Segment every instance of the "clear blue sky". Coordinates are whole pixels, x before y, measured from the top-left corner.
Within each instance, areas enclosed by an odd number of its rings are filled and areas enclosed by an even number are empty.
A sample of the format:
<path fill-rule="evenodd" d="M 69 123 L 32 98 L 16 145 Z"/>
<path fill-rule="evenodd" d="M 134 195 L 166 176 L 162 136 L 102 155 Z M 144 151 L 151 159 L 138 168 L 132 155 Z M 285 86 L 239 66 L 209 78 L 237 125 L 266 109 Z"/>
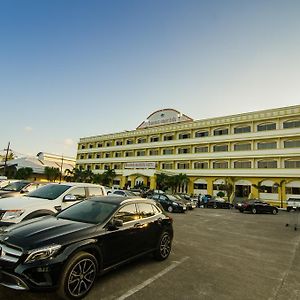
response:
<path fill-rule="evenodd" d="M 17 152 L 34 155 L 41 151 L 72 156 L 76 154 L 76 146 L 80 137 L 110 133 L 134 129 L 155 110 L 165 108 L 174 108 L 195 119 L 199 119 L 291 105 L 300 104 L 300 0 L 223 1 L 159 0 L 96 0 L 0 0 L 0 92 L 1 116 L 0 149 L 5 148 L 9 140 Z"/>

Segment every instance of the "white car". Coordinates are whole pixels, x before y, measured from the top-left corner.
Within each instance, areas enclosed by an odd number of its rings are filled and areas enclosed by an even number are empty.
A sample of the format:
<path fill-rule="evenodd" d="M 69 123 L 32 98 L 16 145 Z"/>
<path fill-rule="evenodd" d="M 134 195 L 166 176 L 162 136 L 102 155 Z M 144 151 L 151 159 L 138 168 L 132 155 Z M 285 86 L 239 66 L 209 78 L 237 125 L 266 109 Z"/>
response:
<path fill-rule="evenodd" d="M 47 215 L 53 215 L 67 207 L 79 201 L 91 196 L 102 196 L 107 194 L 104 187 L 99 185 L 86 183 L 50 183 L 22 197 L 13 197 L 0 199 L 0 226 L 8 226 L 21 221 Z"/>

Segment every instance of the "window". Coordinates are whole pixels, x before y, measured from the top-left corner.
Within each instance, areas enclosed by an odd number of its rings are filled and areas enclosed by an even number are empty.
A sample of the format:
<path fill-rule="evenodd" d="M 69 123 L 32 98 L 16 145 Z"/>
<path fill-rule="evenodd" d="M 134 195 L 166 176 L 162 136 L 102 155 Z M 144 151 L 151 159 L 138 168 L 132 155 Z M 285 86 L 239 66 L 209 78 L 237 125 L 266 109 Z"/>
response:
<path fill-rule="evenodd" d="M 89 192 L 89 196 L 102 196 L 103 194 L 103 192 L 101 188 L 99 187 L 88 187 Z"/>
<path fill-rule="evenodd" d="M 228 151 L 228 145 L 214 145 L 213 147 L 213 151 L 216 152 L 221 152 Z"/>
<path fill-rule="evenodd" d="M 95 165 L 95 169 L 98 170 L 100 169 L 100 165 L 96 164 L 98 165 Z"/>
<path fill-rule="evenodd" d="M 101 148 L 99 147 L 103 147 L 103 144 L 102 143 L 98 143 L 97 146 L 97 147 Z"/>
<path fill-rule="evenodd" d="M 209 133 L 208 131 L 199 131 L 195 133 L 195 137 L 197 138 L 198 137 L 206 137 L 210 134 Z"/>
<path fill-rule="evenodd" d="M 300 188 L 298 187 L 286 187 L 286 194 L 300 195 Z"/>
<path fill-rule="evenodd" d="M 82 155 L 81 154 L 80 159 L 84 159 L 84 155 Z"/>
<path fill-rule="evenodd" d="M 96 154 L 96 158 L 101 158 L 101 154 Z"/>
<path fill-rule="evenodd" d="M 234 168 L 251 168 L 251 161 L 237 161 L 235 162 L 234 163 Z"/>
<path fill-rule="evenodd" d="M 269 161 L 258 161 L 258 168 L 277 168 L 277 161 L 271 160 Z"/>
<path fill-rule="evenodd" d="M 106 145 L 106 147 L 110 147 L 111 146 L 111 142 L 107 142 Z"/>
<path fill-rule="evenodd" d="M 242 126 L 240 127 L 235 127 L 234 130 L 234 134 L 247 133 L 251 132 L 251 126 Z"/>
<path fill-rule="evenodd" d="M 154 150 L 150 150 L 149 153 L 150 156 L 159 155 L 159 150 L 155 149 Z"/>
<path fill-rule="evenodd" d="M 179 135 L 179 139 L 186 139 L 190 138 L 190 133 L 180 133 Z"/>
<path fill-rule="evenodd" d="M 134 204 L 130 204 L 123 207 L 116 213 L 114 217 L 115 219 L 119 219 L 123 221 L 124 223 L 137 220 L 139 219 L 139 216 L 137 212 L 136 205 Z"/>
<path fill-rule="evenodd" d="M 208 148 L 209 150 L 208 146 L 198 146 L 194 148 L 194 152 L 197 153 L 199 153 L 208 152 Z"/>
<path fill-rule="evenodd" d="M 177 163 L 177 169 L 189 169 L 189 163 Z"/>
<path fill-rule="evenodd" d="M 74 195 L 76 198 L 76 200 L 82 200 L 86 198 L 86 194 L 85 189 L 84 187 L 78 187 L 76 188 L 75 188 L 69 192 L 68 191 L 68 195 Z"/>
<path fill-rule="evenodd" d="M 295 148 L 300 147 L 300 140 L 291 140 L 287 141 L 284 141 L 284 148 Z"/>
<path fill-rule="evenodd" d="M 171 163 L 162 163 L 162 169 L 173 169 L 173 164 Z"/>
<path fill-rule="evenodd" d="M 116 146 L 120 146 L 124 143 L 122 141 L 118 140 L 115 142 Z"/>
<path fill-rule="evenodd" d="M 262 131 L 275 130 L 276 128 L 276 123 L 264 123 L 266 124 L 261 124 L 257 125 L 257 131 Z"/>
<path fill-rule="evenodd" d="M 104 170 L 109 170 L 110 168 L 110 166 L 108 165 L 104 165 Z"/>
<path fill-rule="evenodd" d="M 119 152 L 115 152 L 115 156 L 116 158 L 121 157 L 121 154 L 123 153 Z"/>
<path fill-rule="evenodd" d="M 155 215 L 155 213 L 151 204 L 145 203 L 140 203 L 139 202 L 138 207 L 140 213 L 140 217 L 143 218 L 147 218 Z"/>
<path fill-rule="evenodd" d="M 87 169 L 88 171 L 91 170 L 91 165 L 87 165 Z"/>
<path fill-rule="evenodd" d="M 121 169 L 121 164 L 114 164 L 114 167 L 112 168 L 117 169 Z"/>
<path fill-rule="evenodd" d="M 88 157 L 88 159 L 92 159 L 92 154 L 89 154 Z"/>
<path fill-rule="evenodd" d="M 219 162 L 213 162 L 213 168 L 216 169 L 227 169 L 228 167 L 228 162 L 226 161 L 223 161 Z"/>
<path fill-rule="evenodd" d="M 145 150 L 139 150 L 141 151 L 137 151 L 137 156 L 145 156 L 146 155 Z"/>
<path fill-rule="evenodd" d="M 81 145 L 81 149 L 85 149 L 85 145 Z"/>
<path fill-rule="evenodd" d="M 207 190 L 207 184 L 201 183 L 194 183 L 194 189 Z"/>
<path fill-rule="evenodd" d="M 261 188 L 263 191 L 263 193 L 278 193 L 278 187 L 276 186 L 266 186 L 262 185 Z"/>
<path fill-rule="evenodd" d="M 276 149 L 277 147 L 277 142 L 261 142 L 257 143 L 257 149 L 261 150 L 270 149 Z"/>
<path fill-rule="evenodd" d="M 146 138 L 139 138 L 137 139 L 137 143 L 140 143 L 138 144 L 142 143 L 146 143 L 147 142 Z"/>
<path fill-rule="evenodd" d="M 91 145 L 90 143 L 89 148 L 92 149 L 93 147 L 92 143 Z"/>
<path fill-rule="evenodd" d="M 165 135 L 163 139 L 165 140 L 163 141 L 169 141 L 174 139 L 174 135 Z"/>
<path fill-rule="evenodd" d="M 194 165 L 194 169 L 208 169 L 208 162 L 195 162 Z"/>
<path fill-rule="evenodd" d="M 105 153 L 105 158 L 110 158 L 111 157 L 111 153 L 110 152 L 106 152 L 108 153 Z"/>
<path fill-rule="evenodd" d="M 133 151 L 129 151 L 125 152 L 125 157 L 129 157 L 133 156 Z"/>
<path fill-rule="evenodd" d="M 223 128 L 221 129 L 215 129 L 214 132 L 214 136 L 227 135 L 228 133 L 228 128 Z"/>
<path fill-rule="evenodd" d="M 126 144 L 128 145 L 133 144 L 133 140 L 132 139 L 128 139 L 127 141 L 126 139 Z"/>
<path fill-rule="evenodd" d="M 234 151 L 244 151 L 251 150 L 251 144 L 249 143 L 238 143 L 240 144 L 235 144 L 234 147 Z"/>
<path fill-rule="evenodd" d="M 178 150 L 178 154 L 186 154 L 190 153 L 190 148 L 179 148 Z"/>
<path fill-rule="evenodd" d="M 159 137 L 155 136 L 150 138 L 150 142 L 158 142 L 159 141 Z"/>
<path fill-rule="evenodd" d="M 284 161 L 284 167 L 287 168 L 300 168 L 300 160 L 288 160 Z"/>
<path fill-rule="evenodd" d="M 300 127 L 300 120 L 293 120 L 291 121 L 287 121 L 283 122 L 283 128 L 285 129 L 292 128 L 296 128 Z"/>
<path fill-rule="evenodd" d="M 163 149 L 163 155 L 168 155 L 173 154 L 173 149 Z"/>

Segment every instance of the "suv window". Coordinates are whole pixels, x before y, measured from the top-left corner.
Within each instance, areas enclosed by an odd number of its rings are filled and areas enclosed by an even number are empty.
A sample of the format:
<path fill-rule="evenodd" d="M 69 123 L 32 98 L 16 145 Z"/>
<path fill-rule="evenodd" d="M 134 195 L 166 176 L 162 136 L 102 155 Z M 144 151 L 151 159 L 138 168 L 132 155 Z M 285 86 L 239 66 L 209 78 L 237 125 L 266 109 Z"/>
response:
<path fill-rule="evenodd" d="M 103 192 L 101 188 L 99 187 L 88 187 L 89 192 L 89 196 L 102 196 L 103 194 Z"/>
<path fill-rule="evenodd" d="M 122 220 L 124 223 L 132 221 L 139 219 L 139 216 L 137 211 L 136 206 L 135 204 L 128 204 L 123 207 L 115 214 L 115 218 L 118 219 Z"/>
<path fill-rule="evenodd" d="M 68 195 L 72 195 L 76 196 L 77 201 L 78 200 L 82 200 L 86 198 L 86 192 L 84 187 L 79 187 L 75 188 L 68 193 Z"/>
<path fill-rule="evenodd" d="M 139 203 L 138 205 L 141 218 L 145 218 L 150 217 L 155 215 L 155 213 L 154 213 L 152 205 L 147 203 Z"/>
<path fill-rule="evenodd" d="M 40 198 L 44 199 L 53 200 L 57 198 L 71 187 L 72 186 L 60 184 L 49 184 L 47 185 L 42 187 L 32 192 L 27 194 L 28 197 Z"/>
<path fill-rule="evenodd" d="M 126 194 L 122 191 L 114 191 L 113 194 L 124 196 Z"/>

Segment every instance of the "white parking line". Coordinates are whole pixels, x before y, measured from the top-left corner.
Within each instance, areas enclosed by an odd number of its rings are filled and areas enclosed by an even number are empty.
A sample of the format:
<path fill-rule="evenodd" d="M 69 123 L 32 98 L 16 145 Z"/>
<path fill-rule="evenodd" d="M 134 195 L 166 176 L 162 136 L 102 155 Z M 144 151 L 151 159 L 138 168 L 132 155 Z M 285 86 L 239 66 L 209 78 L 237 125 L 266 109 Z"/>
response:
<path fill-rule="evenodd" d="M 149 285 L 154 281 L 162 276 L 176 267 L 188 259 L 190 257 L 184 257 L 179 261 L 175 261 L 169 266 L 151 278 L 148 279 L 142 283 L 138 285 L 124 294 L 118 298 L 116 299 L 119 300 L 123 300 L 134 294 L 139 291 L 145 287 Z"/>

